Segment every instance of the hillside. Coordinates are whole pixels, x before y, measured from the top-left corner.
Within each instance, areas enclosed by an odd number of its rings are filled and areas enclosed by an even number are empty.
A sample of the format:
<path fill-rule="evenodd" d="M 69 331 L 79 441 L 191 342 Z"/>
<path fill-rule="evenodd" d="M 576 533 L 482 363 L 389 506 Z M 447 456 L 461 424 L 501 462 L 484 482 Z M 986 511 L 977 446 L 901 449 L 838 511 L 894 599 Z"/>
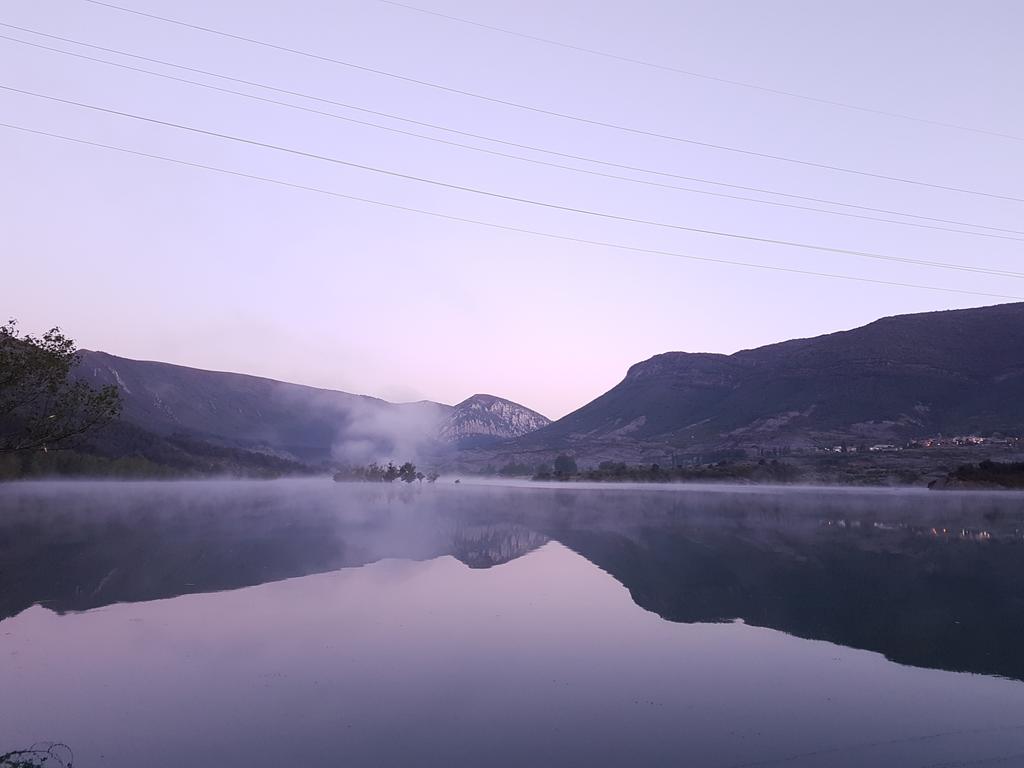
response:
<path fill-rule="evenodd" d="M 123 404 L 122 421 L 163 439 L 183 436 L 217 445 L 311 463 L 330 461 L 357 463 L 393 458 L 399 460 L 427 456 L 439 461 L 463 442 L 484 442 L 523 435 L 550 422 L 539 414 L 510 401 L 488 395 L 476 395 L 455 406 L 426 401 L 397 404 L 371 397 L 299 385 L 248 375 L 203 370 L 159 362 L 131 360 L 102 352 L 83 351 L 77 374 L 94 386 L 117 385 Z M 106 454 L 115 449 L 107 439 Z"/>
<path fill-rule="evenodd" d="M 961 434 L 1024 433 L 1024 304 L 889 317 L 854 330 L 786 342 L 728 355 L 669 351 L 632 366 L 622 382 L 592 402 L 543 429 L 506 444 L 484 459 L 491 461 L 536 459 L 569 450 L 585 460 L 638 460 L 672 451 L 694 454 L 734 449 L 809 448 L 847 442 L 852 445 L 901 442 L 920 436 Z"/>

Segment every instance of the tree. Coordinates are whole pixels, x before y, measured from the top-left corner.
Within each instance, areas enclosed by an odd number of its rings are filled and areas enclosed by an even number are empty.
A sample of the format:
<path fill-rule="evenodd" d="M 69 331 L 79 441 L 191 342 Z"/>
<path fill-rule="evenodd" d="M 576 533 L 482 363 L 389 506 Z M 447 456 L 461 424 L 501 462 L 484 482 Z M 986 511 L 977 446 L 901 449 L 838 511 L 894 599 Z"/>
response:
<path fill-rule="evenodd" d="M 42 449 L 47 450 L 71 447 L 86 434 L 104 425 L 119 414 L 121 405 L 117 387 L 108 385 L 97 391 L 83 381 L 74 379 L 71 375 L 79 360 L 74 341 L 68 338 L 56 326 L 39 337 L 20 334 L 15 320 L 0 326 L 0 453 Z"/>
<path fill-rule="evenodd" d="M 416 479 L 417 471 L 415 465 L 410 462 L 405 462 L 398 471 L 398 476 L 403 482 L 410 483 L 414 482 Z"/>
<path fill-rule="evenodd" d="M 399 469 L 391 462 L 389 462 L 381 479 L 386 482 L 392 482 L 399 477 Z"/>
<path fill-rule="evenodd" d="M 554 474 L 559 477 L 569 477 L 577 474 L 578 470 L 575 460 L 570 456 L 566 454 L 559 454 L 554 461 Z"/>
<path fill-rule="evenodd" d="M 439 479 L 440 475 L 435 471 L 431 471 L 427 476 L 428 483 L 435 483 Z"/>

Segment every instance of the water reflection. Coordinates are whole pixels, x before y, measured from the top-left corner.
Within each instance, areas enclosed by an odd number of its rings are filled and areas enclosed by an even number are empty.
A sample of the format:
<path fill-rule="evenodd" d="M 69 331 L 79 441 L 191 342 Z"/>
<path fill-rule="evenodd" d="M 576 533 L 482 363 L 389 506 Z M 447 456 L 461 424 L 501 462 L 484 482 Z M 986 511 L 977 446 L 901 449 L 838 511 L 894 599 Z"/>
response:
<path fill-rule="evenodd" d="M 1016 497 L 909 494 L 529 488 L 340 486 L 329 482 L 9 485 L 0 489 L 0 751 L 55 739 L 73 746 L 77 765 L 165 768 L 187 765 L 517 766 L 827 766 L 832 767 L 1014 764 L 1024 759 L 1024 684 L 1014 644 L 1022 634 L 1021 509 Z"/>
<path fill-rule="evenodd" d="M 1024 655 L 1018 649 L 1024 633 L 1024 506 L 1015 495 L 842 492 L 604 490 L 600 489 L 348 486 L 313 481 L 297 483 L 60 484 L 8 486 L 0 490 L 0 621 L 37 604 L 59 613 L 82 611 L 121 602 L 143 602 L 192 593 L 221 591 L 368 564 L 390 558 L 424 561 L 449 554 L 475 570 L 510 562 L 554 539 L 620 581 L 637 605 L 672 622 L 721 622 L 735 619 L 799 636 L 877 652 L 904 664 L 1024 679 Z"/>

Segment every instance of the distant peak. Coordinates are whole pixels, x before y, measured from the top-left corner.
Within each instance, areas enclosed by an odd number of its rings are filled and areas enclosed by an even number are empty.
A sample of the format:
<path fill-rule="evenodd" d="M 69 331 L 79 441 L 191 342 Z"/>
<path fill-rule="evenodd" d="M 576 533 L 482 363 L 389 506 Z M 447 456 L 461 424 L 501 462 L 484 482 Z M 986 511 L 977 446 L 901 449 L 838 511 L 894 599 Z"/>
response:
<path fill-rule="evenodd" d="M 446 424 L 441 431 L 442 439 L 448 442 L 458 442 L 468 439 L 490 438 L 501 439 L 516 437 L 535 431 L 550 424 L 550 420 L 538 413 L 515 402 L 489 394 L 477 393 L 457 404 L 450 413 Z"/>
<path fill-rule="evenodd" d="M 476 393 L 457 404 L 456 407 L 476 404 L 485 405 L 489 405 L 498 402 L 512 403 L 512 401 L 489 394 L 483 393 Z"/>

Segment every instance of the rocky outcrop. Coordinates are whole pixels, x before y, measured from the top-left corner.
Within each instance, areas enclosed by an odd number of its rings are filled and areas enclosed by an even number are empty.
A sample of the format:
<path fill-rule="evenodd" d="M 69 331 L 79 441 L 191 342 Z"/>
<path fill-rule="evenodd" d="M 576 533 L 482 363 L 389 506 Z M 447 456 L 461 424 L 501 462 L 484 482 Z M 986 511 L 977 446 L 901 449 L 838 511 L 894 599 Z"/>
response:
<path fill-rule="evenodd" d="M 487 394 L 476 394 L 456 405 L 448 414 L 439 431 L 440 439 L 446 443 L 462 447 L 521 437 L 549 425 L 551 421 L 542 415 L 517 403 Z"/>

